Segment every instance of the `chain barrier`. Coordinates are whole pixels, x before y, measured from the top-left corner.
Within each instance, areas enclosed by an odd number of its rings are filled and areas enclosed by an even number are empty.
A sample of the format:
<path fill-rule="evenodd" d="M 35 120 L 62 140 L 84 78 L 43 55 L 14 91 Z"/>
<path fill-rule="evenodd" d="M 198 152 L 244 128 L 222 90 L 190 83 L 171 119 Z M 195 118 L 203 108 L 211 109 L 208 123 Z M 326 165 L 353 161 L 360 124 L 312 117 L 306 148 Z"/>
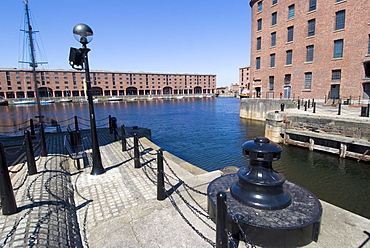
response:
<path fill-rule="evenodd" d="M 202 216 L 210 220 L 213 220 L 209 215 L 202 212 L 202 210 L 206 212 L 202 207 L 200 210 L 195 207 L 187 200 L 185 198 L 177 188 L 176 190 L 176 186 L 171 183 L 170 180 L 171 179 L 176 181 L 182 185 L 185 185 L 184 181 L 182 181 L 168 164 L 166 160 L 167 165 L 175 176 L 175 178 L 164 172 L 164 176 L 166 180 L 165 183 L 170 186 L 179 197 L 185 204 L 189 209 L 202 223 L 213 231 L 217 230 L 204 220 L 201 216 Z M 208 238 L 197 229 L 186 217 L 177 204 L 172 195 L 167 193 L 166 188 L 162 189 L 166 192 L 166 195 L 175 209 L 186 223 L 205 241 L 213 247 L 217 246 L 214 242 Z M 149 168 L 154 176 L 156 175 L 155 168 L 151 165 L 150 160 L 146 160 L 142 155 L 141 157 L 144 161 L 145 166 L 142 167 L 144 172 L 147 177 L 152 183 L 156 185 L 157 181 L 153 179 L 149 174 L 146 168 Z M 146 150 L 142 143 L 140 141 L 139 146 L 144 150 Z M 147 151 L 145 154 L 156 155 Z M 192 196 L 193 201 L 199 205 Z M 188 186 L 189 188 L 193 187 Z"/>
<path fill-rule="evenodd" d="M 19 153 L 20 153 L 20 152 L 25 146 L 26 142 L 26 138 L 24 137 L 22 144 L 18 150 L 14 152 L 6 151 L 8 150 L 4 149 L 5 153 L 11 155 L 15 155 Z"/>

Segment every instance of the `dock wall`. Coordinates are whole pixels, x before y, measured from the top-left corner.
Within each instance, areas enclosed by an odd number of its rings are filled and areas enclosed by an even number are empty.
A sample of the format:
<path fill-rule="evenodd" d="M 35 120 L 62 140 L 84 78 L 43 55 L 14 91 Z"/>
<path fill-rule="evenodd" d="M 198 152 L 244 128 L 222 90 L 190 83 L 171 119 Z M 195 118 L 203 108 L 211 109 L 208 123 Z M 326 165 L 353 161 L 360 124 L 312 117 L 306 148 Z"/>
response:
<path fill-rule="evenodd" d="M 285 105 L 285 109 L 290 108 L 296 108 L 297 104 L 294 101 L 285 99 L 260 99 L 248 98 L 244 98 L 240 100 L 240 117 L 244 118 L 257 120 L 264 121 L 266 120 L 267 114 L 270 111 L 279 111 L 281 107 L 281 103 Z"/>

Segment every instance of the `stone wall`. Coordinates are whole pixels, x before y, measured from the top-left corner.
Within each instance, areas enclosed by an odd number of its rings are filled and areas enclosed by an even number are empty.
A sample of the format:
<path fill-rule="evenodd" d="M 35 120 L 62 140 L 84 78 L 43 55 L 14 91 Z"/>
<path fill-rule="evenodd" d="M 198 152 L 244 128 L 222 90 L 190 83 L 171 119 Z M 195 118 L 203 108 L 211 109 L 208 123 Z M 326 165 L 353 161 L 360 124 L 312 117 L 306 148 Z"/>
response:
<path fill-rule="evenodd" d="M 243 98 L 242 100 L 241 98 L 240 109 L 240 116 L 241 118 L 245 118 L 257 120 L 266 121 L 267 113 L 267 112 L 272 111 L 280 111 L 281 107 L 281 104 L 285 104 L 285 108 L 296 108 L 298 104 L 291 100 L 287 99 L 261 99 L 247 98 Z"/>

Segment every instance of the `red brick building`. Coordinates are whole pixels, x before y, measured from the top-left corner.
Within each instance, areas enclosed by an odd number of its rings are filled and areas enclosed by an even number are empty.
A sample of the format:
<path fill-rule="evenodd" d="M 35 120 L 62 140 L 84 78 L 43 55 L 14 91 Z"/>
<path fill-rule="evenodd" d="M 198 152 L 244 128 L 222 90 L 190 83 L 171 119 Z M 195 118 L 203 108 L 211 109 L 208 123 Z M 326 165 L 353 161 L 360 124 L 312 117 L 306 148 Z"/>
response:
<path fill-rule="evenodd" d="M 216 87 L 216 75 L 180 74 L 164 74 L 158 73 L 134 72 L 90 71 L 92 88 L 94 96 L 138 95 L 194 94 L 211 94 L 215 93 Z M 81 71 L 71 70 L 47 70 L 41 69 L 36 71 L 36 79 L 38 83 L 41 97 L 56 97 L 85 96 L 84 87 L 85 73 Z M 24 69 L 0 69 L 0 97 L 9 98 L 26 98 L 36 96 L 35 91 L 32 71 Z"/>
<path fill-rule="evenodd" d="M 239 68 L 239 92 L 237 93 L 240 93 L 244 92 L 244 93 L 248 92 L 249 94 L 250 88 L 250 67 L 248 66 L 246 67 Z"/>
<path fill-rule="evenodd" d="M 285 98 L 309 98 L 322 99 L 335 98 L 369 99 L 370 93 L 370 78 L 365 77 L 364 62 L 370 60 L 370 0 L 250 0 L 252 11 L 251 62 L 250 70 L 251 84 L 251 92 L 253 97 L 274 98 L 281 96 Z"/>

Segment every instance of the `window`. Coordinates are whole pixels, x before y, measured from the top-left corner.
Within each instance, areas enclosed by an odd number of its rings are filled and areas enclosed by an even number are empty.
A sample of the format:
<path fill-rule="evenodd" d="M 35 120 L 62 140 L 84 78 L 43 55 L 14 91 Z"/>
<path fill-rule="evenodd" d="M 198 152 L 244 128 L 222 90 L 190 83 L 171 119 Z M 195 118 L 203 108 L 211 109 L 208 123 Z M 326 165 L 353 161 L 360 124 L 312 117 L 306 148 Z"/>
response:
<path fill-rule="evenodd" d="M 284 83 L 286 84 L 290 84 L 291 82 L 291 74 L 285 74 L 284 79 Z"/>
<path fill-rule="evenodd" d="M 274 33 L 271 33 L 271 45 L 272 47 L 276 46 L 276 32 L 272 32 Z M 370 45 L 370 40 L 369 43 Z"/>
<path fill-rule="evenodd" d="M 316 0 L 309 0 L 309 12 L 316 10 Z"/>
<path fill-rule="evenodd" d="M 278 0 L 272 0 L 272 5 L 274 5 L 278 3 Z"/>
<path fill-rule="evenodd" d="M 292 63 L 292 52 L 294 51 L 290 50 L 287 50 L 286 53 L 286 65 L 291 65 Z"/>
<path fill-rule="evenodd" d="M 315 19 L 312 19 L 308 21 L 308 35 L 306 36 L 310 37 L 315 35 Z"/>
<path fill-rule="evenodd" d="M 258 37 L 257 40 L 256 49 L 257 51 L 261 50 L 261 37 Z"/>
<path fill-rule="evenodd" d="M 258 1 L 257 7 L 257 11 L 260 12 L 262 11 L 262 6 L 263 8 L 262 3 L 262 1 L 260 1 L 259 3 Z"/>
<path fill-rule="evenodd" d="M 293 41 L 294 27 L 295 26 L 292 26 L 288 27 L 288 29 L 287 42 L 291 42 Z"/>
<path fill-rule="evenodd" d="M 275 56 L 277 55 L 273 54 L 270 54 L 270 66 L 271 68 L 275 67 Z"/>
<path fill-rule="evenodd" d="M 307 46 L 306 49 L 306 62 L 311 62 L 313 61 L 314 53 L 314 45 L 309 45 L 311 46 Z"/>
<path fill-rule="evenodd" d="M 341 79 L 341 71 L 340 69 L 338 70 L 332 70 L 332 81 L 340 81 Z"/>
<path fill-rule="evenodd" d="M 256 59 L 256 70 L 260 70 L 260 67 L 261 59 L 262 58 L 258 57 Z"/>
<path fill-rule="evenodd" d="M 277 25 L 277 12 L 273 12 L 275 13 L 272 13 L 272 20 L 271 25 L 274 26 L 272 25 Z"/>
<path fill-rule="evenodd" d="M 295 7 L 294 3 L 292 6 L 291 4 L 288 8 L 288 20 L 295 18 L 294 17 Z"/>
<path fill-rule="evenodd" d="M 312 79 L 312 72 L 306 72 L 305 74 L 304 89 L 307 90 L 311 89 Z"/>
<path fill-rule="evenodd" d="M 269 90 L 274 90 L 274 76 L 269 76 Z"/>
<path fill-rule="evenodd" d="M 334 43 L 334 53 L 333 58 L 342 58 L 343 56 L 343 39 L 339 39 L 341 40 L 335 40 Z"/>
<path fill-rule="evenodd" d="M 335 29 L 336 30 L 340 30 L 345 28 L 345 10 L 340 11 L 336 12 Z"/>
<path fill-rule="evenodd" d="M 261 31 L 262 29 L 262 19 L 258 19 L 257 22 L 257 31 Z"/>

